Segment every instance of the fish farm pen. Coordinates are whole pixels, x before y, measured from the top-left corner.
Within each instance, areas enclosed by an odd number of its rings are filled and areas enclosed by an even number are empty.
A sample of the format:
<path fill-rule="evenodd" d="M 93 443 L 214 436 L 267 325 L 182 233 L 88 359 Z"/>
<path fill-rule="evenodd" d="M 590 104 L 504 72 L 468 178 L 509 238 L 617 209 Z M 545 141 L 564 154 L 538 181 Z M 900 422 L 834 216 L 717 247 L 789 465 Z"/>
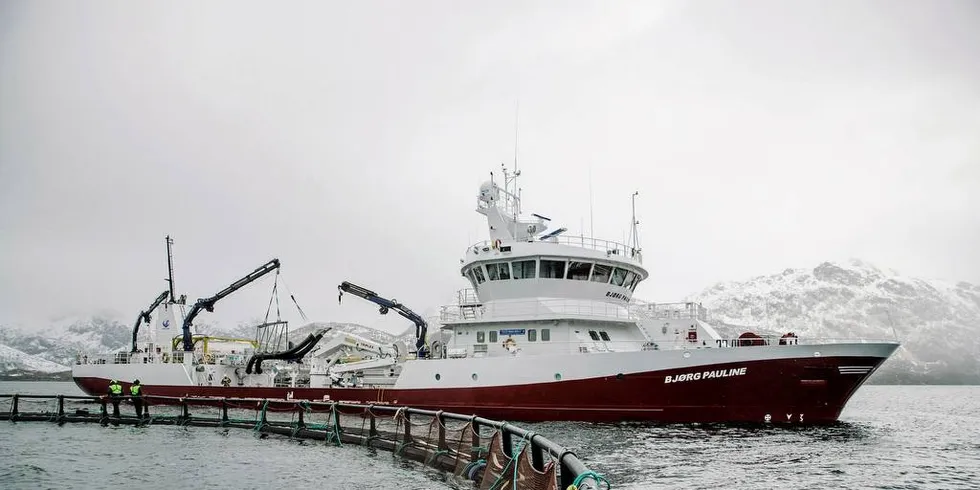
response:
<path fill-rule="evenodd" d="M 421 410 L 403 406 L 350 404 L 341 402 L 282 399 L 177 397 L 143 395 L 144 414 L 137 418 L 129 396 L 118 397 L 120 415 L 116 415 L 113 400 L 106 396 L 24 395 L 0 395 L 0 410 L 7 401 L 7 411 L 0 411 L 0 421 L 48 421 L 60 424 L 85 422 L 106 425 L 168 425 L 251 429 L 258 433 L 325 441 L 328 445 L 354 444 L 377 448 L 473 482 L 474 487 L 483 490 L 523 489 L 548 490 L 607 489 L 611 486 L 604 477 L 588 469 L 572 452 L 540 435 L 505 422 L 440 411 Z"/>

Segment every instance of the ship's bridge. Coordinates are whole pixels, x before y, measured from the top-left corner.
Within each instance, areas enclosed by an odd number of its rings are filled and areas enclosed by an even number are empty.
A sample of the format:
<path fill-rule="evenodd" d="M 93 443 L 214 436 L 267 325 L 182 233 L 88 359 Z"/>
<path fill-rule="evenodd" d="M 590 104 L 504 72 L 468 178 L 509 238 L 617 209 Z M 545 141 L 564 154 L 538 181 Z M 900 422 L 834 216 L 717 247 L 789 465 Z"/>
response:
<path fill-rule="evenodd" d="M 492 180 L 481 185 L 477 199 L 477 212 L 487 217 L 490 239 L 468 247 L 461 262 L 461 274 L 469 280 L 480 302 L 535 297 L 566 298 L 628 304 L 637 285 L 649 276 L 642 264 L 642 255 L 637 243 L 631 245 L 584 236 L 572 237 L 563 235 L 565 227 L 546 233 L 550 219 L 538 214 L 522 216 L 520 206 L 520 191 L 515 184 L 518 173 L 509 174 L 505 168 L 503 189 Z"/>
<path fill-rule="evenodd" d="M 538 297 L 589 299 L 628 303 L 637 285 L 649 275 L 642 266 L 638 253 L 632 253 L 624 244 L 585 237 L 553 237 L 549 239 L 519 242 L 515 241 L 486 241 L 475 244 L 468 248 L 461 268 L 461 274 L 470 281 L 481 302 L 503 299 Z"/>

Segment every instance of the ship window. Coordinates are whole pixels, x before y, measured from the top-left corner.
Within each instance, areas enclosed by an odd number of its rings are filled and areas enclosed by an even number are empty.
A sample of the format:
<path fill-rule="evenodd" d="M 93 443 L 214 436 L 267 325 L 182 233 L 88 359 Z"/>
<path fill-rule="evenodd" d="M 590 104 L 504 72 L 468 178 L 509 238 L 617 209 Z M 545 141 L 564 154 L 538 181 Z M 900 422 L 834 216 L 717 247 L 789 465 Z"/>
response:
<path fill-rule="evenodd" d="M 569 263 L 567 278 L 573 280 L 588 280 L 591 270 L 593 264 L 588 262 L 577 262 L 573 261 Z"/>
<path fill-rule="evenodd" d="M 511 276 L 510 271 L 510 265 L 506 261 L 501 263 L 492 263 L 486 264 L 489 280 L 503 280 L 510 279 Z"/>
<path fill-rule="evenodd" d="M 622 286 L 628 289 L 631 288 L 634 284 L 638 276 L 634 273 L 630 271 L 626 271 L 625 280 Z"/>
<path fill-rule="evenodd" d="M 562 279 L 565 275 L 565 261 L 548 260 L 542 259 L 541 262 L 541 272 L 540 276 L 543 278 L 553 278 Z"/>
<path fill-rule="evenodd" d="M 591 281 L 603 283 L 609 283 L 610 274 L 612 267 L 606 265 L 596 264 L 593 269 L 592 274 Z"/>
<path fill-rule="evenodd" d="M 477 344 L 478 343 L 484 343 L 485 341 L 485 332 L 483 331 L 478 331 L 476 337 Z"/>
<path fill-rule="evenodd" d="M 597 341 L 599 340 L 599 337 L 596 331 L 590 329 L 589 334 L 592 340 Z"/>
<path fill-rule="evenodd" d="M 523 261 L 516 261 L 512 263 L 513 271 L 513 279 L 532 279 L 536 277 L 536 260 L 525 260 Z"/>
<path fill-rule="evenodd" d="M 477 266 L 472 269 L 473 276 L 478 284 L 482 284 L 486 280 L 483 272 L 482 266 Z"/>
<path fill-rule="evenodd" d="M 630 289 L 631 291 L 635 291 L 636 288 L 641 281 L 639 277 L 640 276 L 636 276 L 636 279 Z"/>
<path fill-rule="evenodd" d="M 600 331 L 599 333 L 603 341 L 608 341 L 611 339 L 610 338 L 606 331 Z"/>
<path fill-rule="evenodd" d="M 632 273 L 624 269 L 620 268 L 617 268 L 613 271 L 611 283 L 616 286 L 624 286 L 624 284 L 628 278 Z M 624 287 L 629 287 L 629 284 Z"/>
<path fill-rule="evenodd" d="M 532 342 L 537 340 L 537 333 L 536 329 L 529 329 L 527 333 L 529 342 Z"/>
<path fill-rule="evenodd" d="M 541 340 L 544 341 L 550 341 L 550 329 L 542 329 L 541 332 Z"/>
<path fill-rule="evenodd" d="M 496 343 L 497 341 L 497 331 L 494 330 L 489 332 L 489 342 L 492 343 Z"/>

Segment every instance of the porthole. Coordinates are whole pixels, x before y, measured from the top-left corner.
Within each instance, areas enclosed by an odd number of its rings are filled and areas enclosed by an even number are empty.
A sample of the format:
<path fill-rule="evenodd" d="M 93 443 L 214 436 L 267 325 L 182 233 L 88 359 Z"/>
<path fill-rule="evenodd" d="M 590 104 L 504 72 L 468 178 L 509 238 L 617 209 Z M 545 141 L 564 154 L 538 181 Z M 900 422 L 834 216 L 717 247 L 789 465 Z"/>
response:
<path fill-rule="evenodd" d="M 616 375 L 616 379 L 618 380 L 622 380 L 624 378 L 624 374 L 623 373 L 619 373 Z"/>
<path fill-rule="evenodd" d="M 689 358 L 691 355 L 692 354 L 688 351 L 686 351 L 683 353 L 683 357 L 685 358 Z"/>
<path fill-rule="evenodd" d="M 559 373 L 555 373 L 554 378 L 555 380 L 560 381 L 562 379 L 562 375 Z"/>
<path fill-rule="evenodd" d="M 475 381 L 478 380 L 478 375 L 475 373 L 474 372 L 471 376 L 471 379 Z"/>
<path fill-rule="evenodd" d="M 820 357 L 821 355 L 822 354 L 818 351 L 815 351 L 813 355 L 815 356 L 813 357 Z"/>
<path fill-rule="evenodd" d="M 435 376 L 435 378 L 437 381 L 441 379 L 441 375 L 438 373 L 436 373 Z"/>

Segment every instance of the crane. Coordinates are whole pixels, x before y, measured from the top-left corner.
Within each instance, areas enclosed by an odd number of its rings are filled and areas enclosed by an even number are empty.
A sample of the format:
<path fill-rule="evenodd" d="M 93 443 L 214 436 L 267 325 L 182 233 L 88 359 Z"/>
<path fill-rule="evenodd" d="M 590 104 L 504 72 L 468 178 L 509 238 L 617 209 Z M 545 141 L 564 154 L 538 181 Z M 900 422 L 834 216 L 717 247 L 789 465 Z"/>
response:
<path fill-rule="evenodd" d="M 427 323 L 421 316 L 394 300 L 390 300 L 380 297 L 374 292 L 346 281 L 337 287 L 339 291 L 338 302 L 342 299 L 343 293 L 347 292 L 379 305 L 379 312 L 383 315 L 388 313 L 389 309 L 393 309 L 402 316 L 408 319 L 414 323 L 416 327 L 416 352 L 420 358 L 424 357 L 425 351 L 427 327 Z"/>
<path fill-rule="evenodd" d="M 196 316 L 203 310 L 213 312 L 215 303 L 252 282 L 271 272 L 279 269 L 280 263 L 278 259 L 272 259 L 249 274 L 233 283 L 213 296 L 206 298 L 198 299 L 186 316 L 183 323 L 183 339 L 184 351 L 194 351 L 194 346 L 191 331 L 191 327 Z"/>
<path fill-rule="evenodd" d="M 140 312 L 133 328 L 132 341 L 132 348 L 131 352 L 133 353 L 137 352 L 137 336 L 141 323 L 146 322 L 148 325 L 151 321 L 151 313 L 162 303 L 166 300 L 171 293 L 169 290 L 161 293 L 147 309 Z"/>

